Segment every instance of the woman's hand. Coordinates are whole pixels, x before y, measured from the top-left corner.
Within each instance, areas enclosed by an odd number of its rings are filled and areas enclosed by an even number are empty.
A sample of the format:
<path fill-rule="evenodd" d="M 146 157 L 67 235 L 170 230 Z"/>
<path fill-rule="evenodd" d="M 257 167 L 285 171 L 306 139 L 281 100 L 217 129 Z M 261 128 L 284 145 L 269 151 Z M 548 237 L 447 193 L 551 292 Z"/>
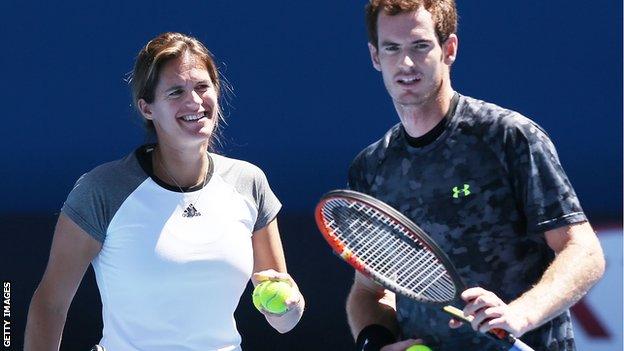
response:
<path fill-rule="evenodd" d="M 280 316 L 285 314 L 294 309 L 299 308 L 303 309 L 304 300 L 296 283 L 288 273 L 284 273 L 278 272 L 272 269 L 261 271 L 253 274 L 251 279 L 254 287 L 265 281 L 280 281 L 288 283 L 292 288 L 292 292 L 285 302 L 287 308 L 285 312 L 280 314 L 272 313 L 262 308 L 261 312 L 266 315 Z"/>
<path fill-rule="evenodd" d="M 282 281 L 288 283 L 292 288 L 292 294 L 285 300 L 286 308 L 286 312 L 278 314 L 269 312 L 262 308 L 260 312 L 264 314 L 268 322 L 277 330 L 281 333 L 289 332 L 299 321 L 303 313 L 305 306 L 305 301 L 294 279 L 287 273 L 278 272 L 272 269 L 268 269 L 253 274 L 251 279 L 254 287 L 264 281 Z"/>

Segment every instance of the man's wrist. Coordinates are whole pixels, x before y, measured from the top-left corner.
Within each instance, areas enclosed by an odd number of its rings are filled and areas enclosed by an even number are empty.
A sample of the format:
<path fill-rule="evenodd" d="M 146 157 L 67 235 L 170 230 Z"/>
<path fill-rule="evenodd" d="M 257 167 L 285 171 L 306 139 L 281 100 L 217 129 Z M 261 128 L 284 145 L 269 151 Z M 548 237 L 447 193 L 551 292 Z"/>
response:
<path fill-rule="evenodd" d="M 511 314 L 514 318 L 518 328 L 514 336 L 519 337 L 529 331 L 534 329 L 539 326 L 539 318 L 535 312 L 535 308 L 525 308 L 526 301 L 520 301 L 516 300 L 507 305 L 507 309 L 511 309 Z"/>
<path fill-rule="evenodd" d="M 367 326 L 359 332 L 356 342 L 356 351 L 379 351 L 383 346 L 394 343 L 396 341 L 396 337 L 391 330 L 381 325 L 377 324 L 373 324 Z"/>

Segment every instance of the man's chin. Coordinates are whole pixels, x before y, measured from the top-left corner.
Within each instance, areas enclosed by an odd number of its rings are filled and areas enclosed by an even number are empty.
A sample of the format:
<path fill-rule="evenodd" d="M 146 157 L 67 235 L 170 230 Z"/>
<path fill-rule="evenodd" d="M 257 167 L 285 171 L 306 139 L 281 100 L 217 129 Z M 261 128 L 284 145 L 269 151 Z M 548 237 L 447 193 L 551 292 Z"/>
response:
<path fill-rule="evenodd" d="M 394 103 L 404 107 L 418 107 L 423 105 L 428 100 L 420 96 L 421 97 L 415 96 L 411 96 L 407 97 L 398 97 L 400 98 L 394 100 Z"/>

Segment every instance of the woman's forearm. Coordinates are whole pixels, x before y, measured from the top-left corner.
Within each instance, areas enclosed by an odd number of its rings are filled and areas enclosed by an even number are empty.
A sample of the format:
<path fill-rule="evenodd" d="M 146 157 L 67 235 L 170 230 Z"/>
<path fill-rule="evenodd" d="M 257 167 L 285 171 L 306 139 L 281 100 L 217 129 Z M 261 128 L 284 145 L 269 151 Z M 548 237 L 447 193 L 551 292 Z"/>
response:
<path fill-rule="evenodd" d="M 29 308 L 25 332 L 24 351 L 58 351 L 59 349 L 63 330 L 67 314 L 67 308 L 59 306 L 54 306 L 41 296 L 40 292 L 36 291 L 33 297 Z"/>
<path fill-rule="evenodd" d="M 286 313 L 282 315 L 265 315 L 266 319 L 272 327 L 281 333 L 285 333 L 289 331 L 295 327 L 298 323 L 302 316 L 305 308 L 305 303 L 304 299 L 302 295 L 301 296 L 298 302 Z"/>

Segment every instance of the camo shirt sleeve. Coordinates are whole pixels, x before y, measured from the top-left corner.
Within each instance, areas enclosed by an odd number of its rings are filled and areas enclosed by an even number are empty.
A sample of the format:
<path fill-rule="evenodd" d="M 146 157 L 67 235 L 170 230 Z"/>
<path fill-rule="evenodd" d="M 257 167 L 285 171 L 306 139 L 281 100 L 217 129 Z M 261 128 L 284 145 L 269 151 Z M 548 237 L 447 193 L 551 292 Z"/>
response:
<path fill-rule="evenodd" d="M 348 189 L 356 191 L 365 193 L 368 188 L 367 182 L 365 177 L 363 173 L 364 168 L 361 163 L 365 162 L 361 152 L 352 162 L 349 168 L 348 175 L 348 184 L 347 182 Z"/>
<path fill-rule="evenodd" d="M 400 131 L 400 122 L 388 130 L 383 137 L 367 147 L 356 156 L 349 167 L 348 176 L 348 189 L 364 193 L 369 194 L 372 186 L 375 181 L 377 171 L 381 164 L 385 156 L 386 151 L 389 145 Z"/>
<path fill-rule="evenodd" d="M 506 123 L 506 128 L 504 134 L 504 145 L 506 162 L 519 207 L 524 213 L 527 223 L 527 231 L 532 232 L 543 232 L 567 225 L 587 221 L 575 192 L 562 167 L 553 144 L 544 130 L 533 121 L 516 114 L 508 117 L 515 123 Z"/>

